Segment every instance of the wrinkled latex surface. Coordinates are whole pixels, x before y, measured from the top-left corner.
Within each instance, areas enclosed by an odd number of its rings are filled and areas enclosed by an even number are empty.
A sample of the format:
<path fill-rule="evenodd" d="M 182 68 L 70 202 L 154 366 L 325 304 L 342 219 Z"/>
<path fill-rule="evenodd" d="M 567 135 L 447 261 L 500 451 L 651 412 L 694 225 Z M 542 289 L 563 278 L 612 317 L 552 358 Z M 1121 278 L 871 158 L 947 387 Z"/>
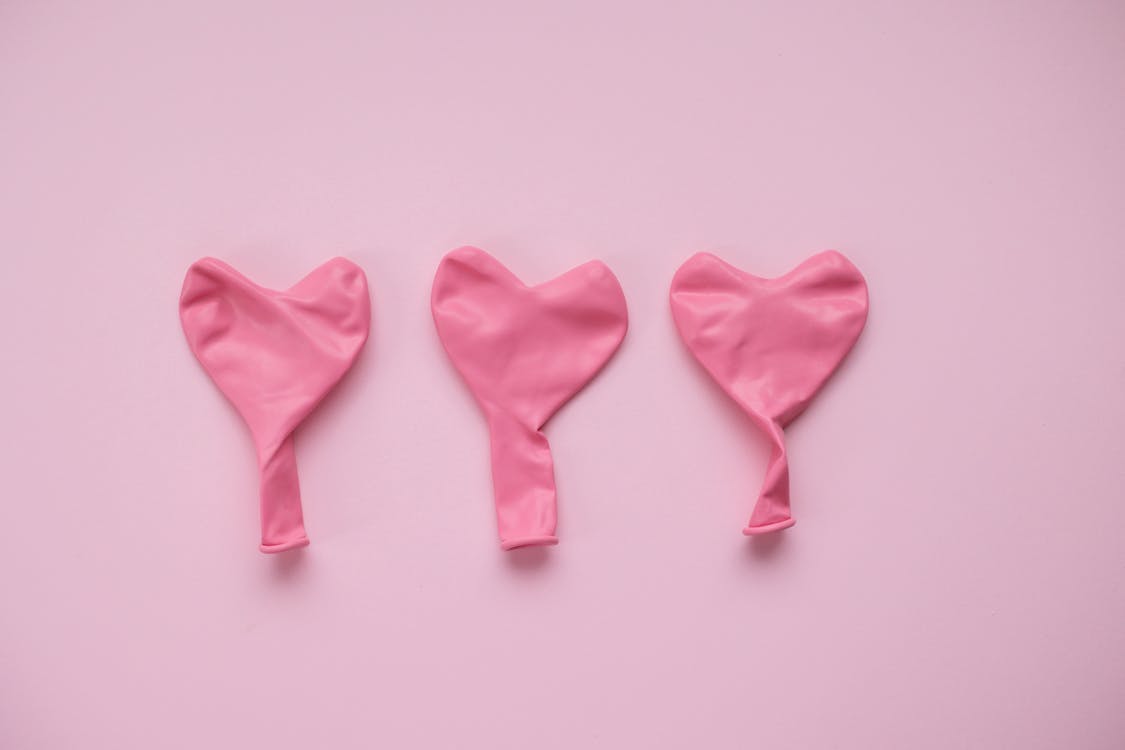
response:
<path fill-rule="evenodd" d="M 308 545 L 304 525 L 292 433 L 348 370 L 369 335 L 370 301 L 365 275 L 357 265 L 343 258 L 330 259 L 284 292 L 259 287 L 229 265 L 214 258 L 202 258 L 187 271 L 180 300 L 180 318 L 191 349 L 219 389 L 229 398 L 250 428 L 257 450 L 260 478 L 261 551 L 270 553 Z"/>
<path fill-rule="evenodd" d="M 445 349 L 482 408 L 489 427 L 496 512 L 502 548 L 556 544 L 556 491 L 551 450 L 541 429 L 545 422 L 601 369 L 621 344 L 627 328 L 627 311 L 622 289 L 607 265 L 593 260 L 538 286 L 528 287 L 484 250 L 464 246 L 449 253 L 441 262 L 434 278 L 431 302 L 436 328 Z"/>
<path fill-rule="evenodd" d="M 790 509 L 789 471 L 783 428 L 801 413 L 854 345 L 864 326 L 869 308 L 866 282 L 856 267 L 837 251 L 826 251 L 813 256 L 783 276 L 767 280 L 744 272 L 708 253 L 697 254 L 684 263 L 674 276 L 670 297 L 674 321 L 687 347 L 720 386 L 744 410 L 772 442 L 771 455 L 760 494 L 744 534 L 758 534 L 788 528 L 794 524 Z"/>

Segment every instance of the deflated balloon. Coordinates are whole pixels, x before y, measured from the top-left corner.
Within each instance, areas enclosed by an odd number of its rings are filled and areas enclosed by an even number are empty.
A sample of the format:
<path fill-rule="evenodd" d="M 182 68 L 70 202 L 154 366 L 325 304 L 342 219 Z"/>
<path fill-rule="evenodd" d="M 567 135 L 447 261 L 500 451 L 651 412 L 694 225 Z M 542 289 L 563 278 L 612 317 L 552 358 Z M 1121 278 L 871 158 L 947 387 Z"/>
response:
<path fill-rule="evenodd" d="M 605 264 L 593 260 L 541 285 L 528 287 L 495 259 L 477 248 L 463 247 L 449 253 L 439 264 L 433 284 L 431 304 L 437 332 L 448 354 L 480 405 L 489 426 L 496 509 L 501 545 L 505 550 L 523 546 L 556 544 L 556 489 L 550 447 L 541 430 L 546 421 L 600 370 L 621 344 L 628 325 L 625 299 L 618 281 Z"/>
<path fill-rule="evenodd" d="M 795 524 L 790 511 L 789 471 L 783 429 L 803 411 L 857 341 L 869 313 L 866 282 L 856 267 L 837 251 L 825 251 L 810 258 L 783 276 L 768 280 L 744 272 L 708 253 L 697 254 L 684 263 L 674 276 L 670 295 L 673 317 L 683 341 L 705 369 L 771 440 L 772 450 L 761 491 L 744 534 L 759 534 L 787 528 Z"/>
<path fill-rule="evenodd" d="M 261 552 L 273 553 L 309 544 L 304 525 L 292 433 L 350 368 L 369 335 L 370 299 L 365 275 L 357 265 L 341 257 L 329 260 L 284 292 L 259 287 L 229 265 L 213 258 L 202 258 L 188 269 L 180 300 L 181 323 L 192 351 L 220 390 L 226 395 L 249 426 L 257 449 L 260 476 Z"/>

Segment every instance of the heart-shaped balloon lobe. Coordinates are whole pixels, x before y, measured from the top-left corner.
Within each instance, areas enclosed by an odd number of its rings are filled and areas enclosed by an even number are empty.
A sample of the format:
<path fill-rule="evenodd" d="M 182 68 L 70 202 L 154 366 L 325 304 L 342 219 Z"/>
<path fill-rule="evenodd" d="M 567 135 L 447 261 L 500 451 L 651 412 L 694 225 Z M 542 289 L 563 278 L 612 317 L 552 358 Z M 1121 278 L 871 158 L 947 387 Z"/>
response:
<path fill-rule="evenodd" d="M 855 266 L 837 251 L 818 253 L 782 277 L 766 279 L 748 274 L 706 252 L 693 256 L 674 274 L 670 297 L 674 321 L 688 349 L 731 398 L 765 431 L 774 446 L 761 491 L 745 533 L 758 534 L 793 526 L 790 508 L 788 464 L 782 428 L 798 417 L 852 348 L 865 325 L 868 309 L 866 281 Z"/>
<path fill-rule="evenodd" d="M 489 425 L 496 506 L 501 543 L 504 548 L 557 543 L 555 481 L 549 445 L 541 430 L 545 422 L 598 372 L 618 348 L 627 330 L 627 313 L 623 291 L 613 274 L 602 262 L 591 261 L 545 283 L 530 288 L 483 250 L 464 246 L 449 253 L 440 264 L 434 279 L 431 302 L 435 324 L 442 344 L 484 412 Z"/>
<path fill-rule="evenodd" d="M 220 390 L 226 395 L 249 426 L 257 449 L 261 484 L 262 552 L 277 552 L 308 544 L 303 521 L 292 433 L 349 369 L 369 336 L 370 301 L 365 274 L 356 264 L 339 257 L 326 262 L 288 290 L 278 291 L 259 286 L 222 261 L 205 257 L 191 266 L 185 279 L 180 301 L 181 322 L 192 351 Z"/>

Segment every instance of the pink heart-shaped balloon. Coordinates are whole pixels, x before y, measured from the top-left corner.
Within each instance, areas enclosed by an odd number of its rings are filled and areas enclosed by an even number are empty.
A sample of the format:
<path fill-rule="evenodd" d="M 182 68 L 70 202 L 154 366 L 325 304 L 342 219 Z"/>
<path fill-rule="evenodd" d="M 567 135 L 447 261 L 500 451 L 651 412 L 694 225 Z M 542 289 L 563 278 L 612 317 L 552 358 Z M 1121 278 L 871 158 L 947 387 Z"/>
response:
<path fill-rule="evenodd" d="M 608 267 L 597 261 L 588 262 L 546 283 L 530 288 L 483 250 L 466 246 L 450 252 L 439 264 L 433 284 L 431 305 L 437 331 L 448 354 L 482 408 L 489 424 L 496 508 L 502 548 L 556 544 L 556 492 L 549 444 L 540 430 L 546 421 L 600 370 L 621 344 L 627 328 L 627 312 L 622 288 Z"/>
<path fill-rule="evenodd" d="M 704 252 L 691 257 L 675 274 L 670 293 L 673 316 L 680 334 L 690 351 L 722 388 L 770 437 L 773 447 L 763 486 L 744 534 L 758 534 L 786 528 L 794 524 L 790 511 L 789 478 L 783 428 L 800 414 L 853 347 L 864 326 L 869 308 L 866 282 L 856 267 L 837 251 L 816 254 L 783 276 L 767 280 L 741 271 L 713 255 Z"/>
<path fill-rule="evenodd" d="M 278 552 L 308 544 L 303 520 L 292 433 L 350 368 L 369 334 L 370 300 L 365 275 L 357 265 L 343 258 L 330 259 L 285 292 L 259 287 L 226 263 L 211 257 L 193 263 L 186 276 L 180 300 L 180 317 L 190 348 L 218 387 L 234 405 L 251 430 L 259 458 L 262 552 Z"/>

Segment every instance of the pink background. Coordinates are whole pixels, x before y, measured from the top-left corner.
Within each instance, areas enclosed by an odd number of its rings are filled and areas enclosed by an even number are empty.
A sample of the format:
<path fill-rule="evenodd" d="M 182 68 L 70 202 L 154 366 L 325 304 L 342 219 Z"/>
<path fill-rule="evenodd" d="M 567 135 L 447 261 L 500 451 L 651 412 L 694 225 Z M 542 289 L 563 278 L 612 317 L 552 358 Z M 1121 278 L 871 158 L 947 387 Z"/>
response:
<path fill-rule="evenodd" d="M 57 2 L 0 2 L 0 212 L 4 541 L 0 548 L 0 748 L 32 748 L 1118 748 L 1125 747 L 1125 209 L 1125 5 L 1119 2 L 582 3 L 535 9 L 528 2 L 432 4 Z M 631 333 L 611 366 L 547 427 L 558 467 L 561 546 L 504 555 L 496 543 L 484 422 L 438 346 L 427 303 L 438 257 L 465 242 L 483 246 L 532 283 L 597 256 L 616 270 L 630 303 Z M 345 254 L 366 268 L 374 293 L 373 338 L 351 374 L 297 437 L 311 548 L 274 558 L 257 552 L 256 478 L 249 435 L 187 350 L 175 309 L 185 268 L 203 253 L 224 258 L 263 284 L 286 287 L 327 256 Z M 796 529 L 755 542 L 740 535 L 765 465 L 765 444 L 686 354 L 673 331 L 665 293 L 673 271 L 691 252 L 706 248 L 751 271 L 772 276 L 827 246 L 845 251 L 868 276 L 872 317 L 852 358 L 791 433 Z"/>

